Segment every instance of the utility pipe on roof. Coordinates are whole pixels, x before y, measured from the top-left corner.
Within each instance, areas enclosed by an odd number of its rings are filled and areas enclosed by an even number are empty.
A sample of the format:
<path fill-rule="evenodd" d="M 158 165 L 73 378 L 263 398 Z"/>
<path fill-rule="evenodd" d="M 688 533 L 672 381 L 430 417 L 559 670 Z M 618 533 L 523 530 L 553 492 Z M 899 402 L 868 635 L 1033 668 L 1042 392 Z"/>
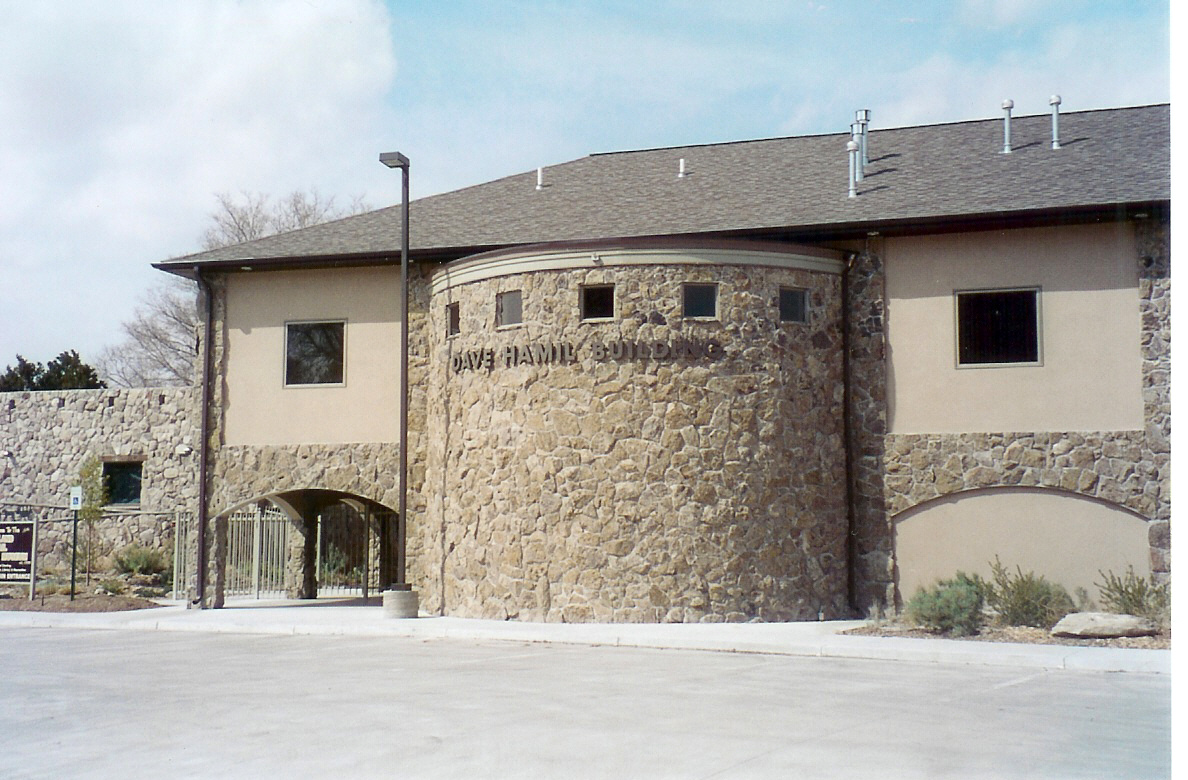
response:
<path fill-rule="evenodd" d="M 851 141 L 858 144 L 859 152 L 861 152 L 862 144 L 862 128 L 859 122 L 856 121 L 851 124 Z M 859 182 L 863 181 L 864 177 L 864 165 L 860 158 L 855 171 L 855 180 Z"/>
<path fill-rule="evenodd" d="M 1014 102 L 1010 99 L 1005 99 L 1001 105 L 1005 113 L 1004 120 L 1004 144 L 1002 154 L 1009 154 L 1012 152 L 1011 145 L 1010 130 L 1011 110 L 1014 106 Z"/>
<path fill-rule="evenodd" d="M 860 127 L 860 135 L 859 139 L 860 148 L 861 164 L 863 168 L 869 165 L 868 142 L 868 134 L 871 117 L 871 113 L 870 109 L 860 109 L 855 112 L 856 120 Z M 861 175 L 858 180 L 862 180 Z"/>
<path fill-rule="evenodd" d="M 849 187 L 848 198 L 855 198 L 857 195 L 856 180 L 856 170 L 858 163 L 859 144 L 855 141 L 851 139 L 846 146 L 849 158 Z"/>
<path fill-rule="evenodd" d="M 1052 108 L 1052 137 L 1051 148 L 1054 150 L 1061 148 L 1059 137 L 1059 107 L 1062 101 L 1059 95 L 1054 94 L 1050 98 L 1049 102 Z"/>

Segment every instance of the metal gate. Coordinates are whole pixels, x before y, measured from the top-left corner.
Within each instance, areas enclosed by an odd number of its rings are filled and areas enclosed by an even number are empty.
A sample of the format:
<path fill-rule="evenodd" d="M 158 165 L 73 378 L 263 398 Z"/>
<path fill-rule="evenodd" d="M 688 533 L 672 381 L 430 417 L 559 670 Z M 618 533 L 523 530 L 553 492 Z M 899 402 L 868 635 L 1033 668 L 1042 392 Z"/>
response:
<path fill-rule="evenodd" d="M 365 598 L 380 589 L 380 515 L 367 510 L 361 513 L 343 502 L 327 508 L 318 516 L 317 562 L 318 595 L 359 595 Z"/>
<path fill-rule="evenodd" d="M 231 514 L 227 521 L 227 558 L 224 585 L 224 597 L 245 596 L 258 599 L 265 597 L 285 598 L 285 572 L 292 524 L 287 514 L 275 507 L 266 505 L 246 508 Z"/>

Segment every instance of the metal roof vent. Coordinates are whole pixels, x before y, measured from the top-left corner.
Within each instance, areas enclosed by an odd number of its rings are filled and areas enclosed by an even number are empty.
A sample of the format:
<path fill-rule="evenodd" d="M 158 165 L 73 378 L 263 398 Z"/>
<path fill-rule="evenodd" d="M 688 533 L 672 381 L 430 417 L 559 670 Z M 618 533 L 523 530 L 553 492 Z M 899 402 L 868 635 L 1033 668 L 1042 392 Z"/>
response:
<path fill-rule="evenodd" d="M 539 191 L 543 189 L 543 167 L 538 167 L 537 172 L 537 181 L 535 189 Z"/>
<path fill-rule="evenodd" d="M 679 161 L 678 178 L 683 178 L 687 175 L 686 172 L 686 162 L 685 158 L 680 158 Z"/>
<path fill-rule="evenodd" d="M 868 132 L 871 119 L 871 109 L 860 109 L 855 112 L 856 121 L 860 126 L 860 138 L 859 138 L 861 157 L 861 164 L 864 167 L 869 165 L 868 145 Z"/>
<path fill-rule="evenodd" d="M 1051 148 L 1054 150 L 1061 148 L 1059 137 L 1059 107 L 1062 101 L 1061 96 L 1053 94 L 1050 98 L 1049 102 L 1052 108 L 1052 137 Z"/>
<path fill-rule="evenodd" d="M 846 144 L 846 148 L 849 158 L 849 188 L 848 197 L 853 198 L 857 196 L 856 179 L 857 173 L 857 169 L 860 165 L 859 152 L 860 148 L 860 144 L 851 138 Z"/>
<path fill-rule="evenodd" d="M 1003 101 L 1001 105 L 1005 113 L 1004 120 L 1004 142 L 1002 154 L 1010 154 L 1012 150 L 1011 147 L 1010 130 L 1011 110 L 1014 106 L 1014 101 L 1008 98 Z"/>
<path fill-rule="evenodd" d="M 862 138 L 862 130 L 861 125 L 857 120 L 850 125 L 851 135 L 851 141 L 858 144 L 859 148 L 859 162 L 855 174 L 855 180 L 861 182 L 864 178 L 864 164 L 861 160 Z"/>

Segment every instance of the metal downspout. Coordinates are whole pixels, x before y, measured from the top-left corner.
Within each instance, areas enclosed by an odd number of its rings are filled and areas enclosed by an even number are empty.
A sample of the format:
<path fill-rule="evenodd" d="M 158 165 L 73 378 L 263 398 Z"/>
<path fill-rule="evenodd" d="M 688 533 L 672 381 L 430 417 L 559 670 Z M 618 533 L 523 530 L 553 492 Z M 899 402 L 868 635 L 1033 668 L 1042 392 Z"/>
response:
<path fill-rule="evenodd" d="M 202 378 L 200 440 L 200 473 L 199 477 L 197 557 L 196 570 L 197 605 L 203 609 L 207 608 L 206 594 L 207 544 L 207 526 L 208 522 L 207 499 L 211 393 L 213 313 L 213 294 L 199 267 L 194 266 L 195 277 L 205 301 L 202 367 Z"/>
<path fill-rule="evenodd" d="M 854 267 L 856 254 L 850 254 L 841 278 L 842 314 L 843 406 L 843 430 L 845 461 L 845 493 L 847 524 L 845 551 L 847 571 L 847 600 L 851 608 L 857 612 L 857 552 L 856 537 L 857 529 L 855 499 L 856 491 L 854 483 L 855 475 L 852 413 L 851 332 L 850 274 Z"/>

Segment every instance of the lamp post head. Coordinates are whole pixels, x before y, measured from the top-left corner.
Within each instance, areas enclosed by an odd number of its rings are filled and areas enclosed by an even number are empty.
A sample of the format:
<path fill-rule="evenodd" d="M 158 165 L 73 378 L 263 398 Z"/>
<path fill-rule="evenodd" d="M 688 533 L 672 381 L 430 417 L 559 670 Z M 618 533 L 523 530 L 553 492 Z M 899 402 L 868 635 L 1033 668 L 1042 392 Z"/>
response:
<path fill-rule="evenodd" d="M 379 154 L 379 161 L 386 166 L 390 168 L 401 168 L 407 170 L 409 166 L 409 159 L 404 155 L 399 152 L 388 152 Z"/>

